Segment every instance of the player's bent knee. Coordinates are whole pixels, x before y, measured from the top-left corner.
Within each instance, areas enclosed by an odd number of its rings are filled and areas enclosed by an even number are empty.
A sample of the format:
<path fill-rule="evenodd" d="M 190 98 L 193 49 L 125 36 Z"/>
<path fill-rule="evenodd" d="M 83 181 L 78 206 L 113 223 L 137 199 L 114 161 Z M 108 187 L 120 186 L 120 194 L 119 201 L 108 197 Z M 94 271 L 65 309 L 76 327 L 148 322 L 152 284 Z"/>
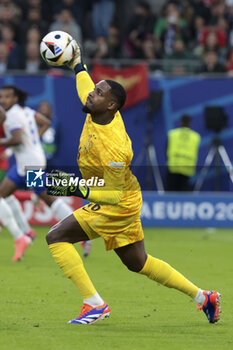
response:
<path fill-rule="evenodd" d="M 59 229 L 58 224 L 55 225 L 51 227 L 51 228 L 46 236 L 46 240 L 48 245 L 51 244 L 60 242 L 59 241 Z"/>

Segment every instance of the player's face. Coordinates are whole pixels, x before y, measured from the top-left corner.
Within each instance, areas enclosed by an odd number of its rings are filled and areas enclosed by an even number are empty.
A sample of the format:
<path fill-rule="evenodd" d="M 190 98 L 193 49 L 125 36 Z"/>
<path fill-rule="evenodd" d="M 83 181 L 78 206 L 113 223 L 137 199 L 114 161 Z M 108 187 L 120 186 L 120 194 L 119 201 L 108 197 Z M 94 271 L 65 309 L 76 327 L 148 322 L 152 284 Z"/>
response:
<path fill-rule="evenodd" d="M 113 98 L 110 92 L 111 88 L 107 83 L 106 81 L 100 81 L 100 82 L 96 84 L 95 89 L 91 92 L 89 94 L 87 98 L 86 105 L 85 104 L 83 111 L 92 114 L 100 114 L 104 113 L 108 110 L 112 110 L 113 108 L 113 104 L 115 108 L 116 102 Z"/>
<path fill-rule="evenodd" d="M 14 91 L 11 89 L 3 89 L 1 90 L 0 91 L 0 104 L 6 111 L 11 108 L 14 104 L 18 102 L 18 97 L 14 95 Z"/>

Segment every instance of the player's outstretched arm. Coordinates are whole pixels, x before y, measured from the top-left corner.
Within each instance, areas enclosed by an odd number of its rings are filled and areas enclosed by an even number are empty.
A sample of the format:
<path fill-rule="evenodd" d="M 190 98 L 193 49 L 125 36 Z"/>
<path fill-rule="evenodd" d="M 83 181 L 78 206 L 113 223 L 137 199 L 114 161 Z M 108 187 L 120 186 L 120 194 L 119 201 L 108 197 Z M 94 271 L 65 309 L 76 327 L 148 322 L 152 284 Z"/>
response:
<path fill-rule="evenodd" d="M 76 76 L 76 86 L 79 97 L 82 103 L 85 104 L 89 92 L 93 91 L 95 86 L 90 76 L 87 72 L 82 59 L 82 54 L 81 49 L 75 40 L 74 41 L 73 45 L 74 49 L 74 56 L 72 60 L 66 65 L 75 72 Z"/>

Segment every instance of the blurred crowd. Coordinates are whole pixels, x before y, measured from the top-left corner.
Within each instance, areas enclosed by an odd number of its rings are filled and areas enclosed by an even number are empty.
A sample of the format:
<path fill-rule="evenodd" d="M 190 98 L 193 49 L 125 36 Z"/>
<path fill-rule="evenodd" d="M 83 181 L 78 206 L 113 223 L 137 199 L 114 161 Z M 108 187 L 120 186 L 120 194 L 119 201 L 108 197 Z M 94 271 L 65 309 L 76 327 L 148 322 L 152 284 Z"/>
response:
<path fill-rule="evenodd" d="M 83 46 L 85 57 L 92 59 L 117 59 L 122 58 L 147 60 L 151 70 L 160 70 L 179 75 L 194 72 L 204 73 L 233 72 L 233 0 L 180 0 L 164 1 L 163 7 L 156 11 L 153 1 L 131 1 L 130 15 L 125 16 L 123 11 L 128 1 L 117 0 L 0 0 L 0 74 L 10 69 L 21 69 L 29 73 L 36 73 L 40 70 L 48 69 L 47 65 L 40 59 L 39 44 L 42 37 L 50 31 L 61 30 L 68 32 Z"/>

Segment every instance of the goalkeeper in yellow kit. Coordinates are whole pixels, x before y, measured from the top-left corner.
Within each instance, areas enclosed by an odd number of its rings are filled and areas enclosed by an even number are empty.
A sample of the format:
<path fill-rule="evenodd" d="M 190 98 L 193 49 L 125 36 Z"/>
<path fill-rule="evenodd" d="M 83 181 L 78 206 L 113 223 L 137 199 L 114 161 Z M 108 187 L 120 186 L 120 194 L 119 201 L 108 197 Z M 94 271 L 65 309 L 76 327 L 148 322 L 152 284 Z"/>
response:
<path fill-rule="evenodd" d="M 104 178 L 104 186 L 96 188 L 78 185 L 62 187 L 54 184 L 48 188 L 48 194 L 64 196 L 72 195 L 87 199 L 91 203 L 79 209 L 52 228 L 46 237 L 47 242 L 52 255 L 66 276 L 71 279 L 79 291 L 84 301 L 81 313 L 68 323 L 83 324 L 91 324 L 110 315 L 110 308 L 97 292 L 88 275 L 81 259 L 73 244 L 77 242 L 103 237 L 107 250 L 113 249 L 129 270 L 146 276 L 152 280 L 170 288 L 174 288 L 193 298 L 205 313 L 210 323 L 218 322 L 220 310 L 219 304 L 220 294 L 214 291 L 204 291 L 196 286 L 168 264 L 147 254 L 144 247 L 144 238 L 140 218 L 140 212 L 142 201 L 140 187 L 136 178 L 131 172 L 129 167 L 133 156 L 131 141 L 128 136 L 119 110 L 124 104 L 126 97 L 125 89 L 119 84 L 110 80 L 104 80 L 95 85 L 83 65 L 79 46 L 76 43 L 75 56 L 68 65 L 76 74 L 76 85 L 78 94 L 84 106 L 83 110 L 87 115 L 80 140 L 78 160 L 78 164 L 83 177 L 86 180 L 92 177 Z M 68 175 L 58 171 L 55 175 L 62 180 Z"/>

